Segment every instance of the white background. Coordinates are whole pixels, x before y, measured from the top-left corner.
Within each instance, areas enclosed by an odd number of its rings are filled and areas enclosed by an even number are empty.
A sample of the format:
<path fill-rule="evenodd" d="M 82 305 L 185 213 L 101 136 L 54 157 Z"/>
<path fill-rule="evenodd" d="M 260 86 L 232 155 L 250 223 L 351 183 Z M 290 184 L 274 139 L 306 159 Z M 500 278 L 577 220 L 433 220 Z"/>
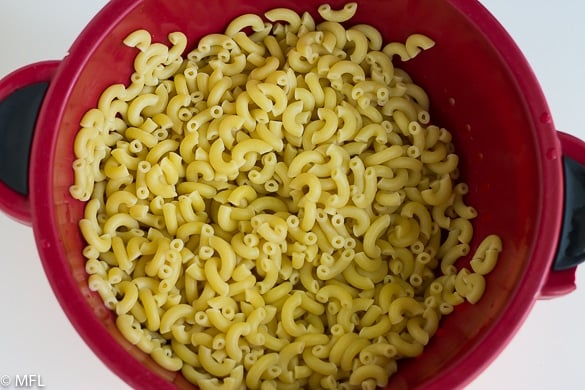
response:
<path fill-rule="evenodd" d="M 0 214 L 0 369 L 0 375 L 39 374 L 47 389 L 125 389 L 129 388 L 98 360 L 75 332 L 58 305 L 45 277 L 35 247 L 31 229 L 21 225 Z M 500 20 L 516 41 L 533 67 L 549 103 L 557 127 L 585 140 L 585 123 L 582 117 L 585 111 L 585 22 L 585 2 L 578 0 L 483 0 L 484 5 Z M 494 363 L 467 388 L 472 390 L 493 389 L 585 389 L 585 266 L 577 271 L 578 290 L 568 296 L 549 301 L 538 301 L 521 330 Z M 107 1 L 103 0 L 0 0 L 0 78 L 19 67 L 40 60 L 62 58 L 81 30 Z"/>

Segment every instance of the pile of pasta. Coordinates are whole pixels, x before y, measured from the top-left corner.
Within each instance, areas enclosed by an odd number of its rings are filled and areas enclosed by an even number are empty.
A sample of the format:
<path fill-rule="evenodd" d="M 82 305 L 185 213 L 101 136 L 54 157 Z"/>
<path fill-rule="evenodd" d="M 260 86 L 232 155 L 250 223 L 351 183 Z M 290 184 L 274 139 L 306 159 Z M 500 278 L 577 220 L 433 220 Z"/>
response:
<path fill-rule="evenodd" d="M 496 234 L 483 239 L 467 268 L 455 267 L 456 260 L 469 254 L 476 211 L 463 201 L 469 187 L 458 181 L 458 161 L 449 131 L 430 122 L 428 95 L 392 60 L 408 61 L 435 44 L 429 37 L 415 33 L 403 42 L 384 43 L 379 30 L 367 24 L 346 25 L 358 10 L 354 2 L 336 10 L 325 4 L 318 8 L 319 19 L 284 8 L 272 9 L 262 15 L 246 14 L 232 20 L 223 33 L 205 35 L 186 55 L 187 37 L 179 31 L 168 35 L 169 44 L 151 42 L 151 35 L 145 30 L 133 31 L 123 43 L 138 50 L 130 83 L 110 85 L 83 118 L 75 142 L 74 182 L 71 195 L 86 202 L 79 228 L 87 244 L 84 250 L 89 286 L 116 315 L 116 325 L 125 338 L 166 369 L 179 372 L 202 389 L 371 389 L 387 384 L 400 359 L 420 355 L 438 327 L 441 318 L 462 302 L 476 303 L 485 291 L 485 275 L 493 269 L 503 244 Z"/>

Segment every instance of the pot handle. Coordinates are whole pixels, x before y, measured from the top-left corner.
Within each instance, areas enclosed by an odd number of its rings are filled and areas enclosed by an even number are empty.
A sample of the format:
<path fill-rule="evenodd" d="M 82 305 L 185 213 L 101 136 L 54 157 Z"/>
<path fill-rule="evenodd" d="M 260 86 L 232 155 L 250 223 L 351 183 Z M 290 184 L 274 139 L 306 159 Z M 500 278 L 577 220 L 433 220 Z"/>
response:
<path fill-rule="evenodd" d="M 570 293 L 576 288 L 575 281 L 576 267 L 585 261 L 585 142 L 568 134 L 558 131 L 558 135 L 561 145 L 563 155 L 564 193 L 564 208 L 561 231 L 556 254 L 553 262 L 552 269 L 540 293 L 540 298 L 552 298 Z"/>
<path fill-rule="evenodd" d="M 21 67 L 0 80 L 0 210 L 19 222 L 28 225 L 32 223 L 30 207 L 28 197 L 29 190 L 28 181 L 28 173 L 30 149 L 37 117 L 44 97 L 50 82 L 55 74 L 60 61 L 44 61 Z"/>

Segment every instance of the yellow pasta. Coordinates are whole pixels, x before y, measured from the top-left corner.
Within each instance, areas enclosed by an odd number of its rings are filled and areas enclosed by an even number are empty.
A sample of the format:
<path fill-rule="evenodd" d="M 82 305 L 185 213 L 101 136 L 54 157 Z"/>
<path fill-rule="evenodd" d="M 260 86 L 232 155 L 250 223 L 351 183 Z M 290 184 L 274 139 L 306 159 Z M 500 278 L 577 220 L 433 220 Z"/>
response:
<path fill-rule="evenodd" d="M 409 57 L 411 59 L 415 57 L 423 50 L 427 50 L 431 48 L 435 45 L 434 41 L 428 37 L 422 34 L 411 34 L 407 39 L 405 43 L 405 47 Z"/>
<path fill-rule="evenodd" d="M 350 2 L 344 5 L 342 9 L 336 10 L 332 9 L 330 5 L 326 4 L 319 6 L 318 11 L 321 16 L 326 20 L 336 22 L 344 22 L 351 19 L 355 14 L 357 10 L 357 3 Z"/>
<path fill-rule="evenodd" d="M 286 8 L 276 8 L 268 11 L 264 13 L 265 17 L 272 22 L 279 21 L 283 21 L 288 23 L 290 31 L 294 33 L 298 31 L 300 27 L 302 22 L 301 17 L 298 13 L 290 9 Z"/>
<path fill-rule="evenodd" d="M 497 235 L 489 235 L 481 242 L 474 255 L 470 263 L 471 268 L 478 274 L 485 275 L 491 272 L 496 265 L 498 256 L 502 249 L 502 241 Z"/>
<path fill-rule="evenodd" d="M 116 325 L 121 335 L 168 371 L 177 371 L 201 389 L 375 388 L 387 384 L 400 359 L 419 355 L 456 304 L 477 304 L 489 286 L 489 277 L 503 248 L 501 237 L 491 234 L 476 245 L 472 220 L 479 212 L 464 201 L 469 188 L 458 180 L 459 162 L 449 131 L 431 123 L 429 95 L 392 59 L 396 54 L 404 62 L 435 46 L 433 39 L 414 32 L 403 42 L 387 42 L 374 26 L 349 22 L 358 11 L 356 2 L 337 9 L 325 3 L 313 15 L 286 8 L 269 9 L 262 15 L 244 14 L 229 22 L 225 30 L 204 35 L 187 54 L 187 37 L 179 31 L 168 35 L 169 46 L 155 42 L 145 29 L 130 33 L 123 43 L 138 50 L 129 83 L 109 86 L 79 122 L 81 127 L 72 147 L 74 154 L 72 196 L 87 203 L 78 227 L 86 244 L 82 253 L 87 259 L 88 285 L 116 315 Z M 459 263 L 475 247 L 468 269 Z"/>

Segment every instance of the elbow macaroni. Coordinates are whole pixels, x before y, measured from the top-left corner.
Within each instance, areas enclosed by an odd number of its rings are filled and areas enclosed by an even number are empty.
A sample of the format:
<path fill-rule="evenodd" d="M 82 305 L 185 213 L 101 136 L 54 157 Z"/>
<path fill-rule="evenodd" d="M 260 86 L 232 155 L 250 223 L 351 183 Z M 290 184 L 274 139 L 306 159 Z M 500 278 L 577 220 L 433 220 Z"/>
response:
<path fill-rule="evenodd" d="M 70 195 L 87 203 L 78 227 L 84 239 L 88 284 L 117 315 L 116 326 L 127 341 L 148 354 L 164 369 L 178 372 L 202 389 L 339 388 L 374 388 L 387 384 L 400 359 L 419 355 L 455 304 L 478 302 L 488 287 L 487 275 L 496 267 L 503 241 L 493 233 L 479 243 L 467 269 L 457 263 L 473 249 L 475 209 L 463 201 L 468 185 L 458 182 L 458 161 L 449 131 L 430 124 L 428 94 L 392 62 L 395 54 L 405 62 L 436 44 L 423 34 L 412 34 L 403 42 L 385 43 L 378 29 L 366 24 L 346 25 L 358 11 L 356 2 L 337 9 L 325 3 L 316 10 L 322 21 L 287 8 L 274 8 L 261 15 L 244 14 L 231 21 L 224 32 L 205 35 L 189 53 L 187 37 L 179 32 L 169 34 L 170 47 L 155 42 L 145 29 L 130 33 L 123 43 L 138 50 L 130 85 L 113 84 L 79 122 L 82 126 L 74 142 L 74 179 Z"/>

